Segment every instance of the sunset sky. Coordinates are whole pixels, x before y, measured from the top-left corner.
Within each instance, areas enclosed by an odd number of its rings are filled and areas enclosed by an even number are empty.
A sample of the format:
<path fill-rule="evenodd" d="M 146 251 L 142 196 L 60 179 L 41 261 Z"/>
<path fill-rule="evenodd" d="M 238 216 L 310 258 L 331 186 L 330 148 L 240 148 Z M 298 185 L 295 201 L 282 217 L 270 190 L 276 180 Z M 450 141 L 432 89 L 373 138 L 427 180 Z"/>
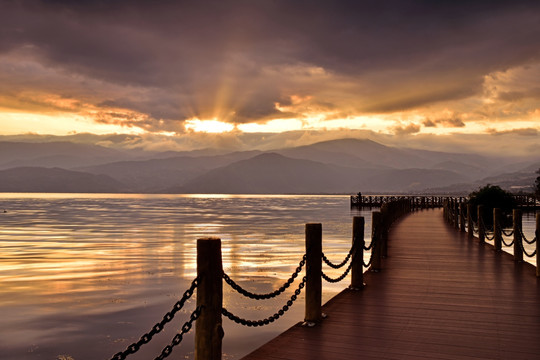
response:
<path fill-rule="evenodd" d="M 214 146 L 236 149 L 282 147 L 341 137 L 366 137 L 388 144 L 442 150 L 506 151 L 517 154 L 540 153 L 540 1 L 338 1 L 296 0 L 142 1 L 130 0 L 70 1 L 6 0 L 0 6 L 0 140 L 52 139 L 43 135 L 67 136 L 66 139 L 112 145 L 181 150 Z"/>

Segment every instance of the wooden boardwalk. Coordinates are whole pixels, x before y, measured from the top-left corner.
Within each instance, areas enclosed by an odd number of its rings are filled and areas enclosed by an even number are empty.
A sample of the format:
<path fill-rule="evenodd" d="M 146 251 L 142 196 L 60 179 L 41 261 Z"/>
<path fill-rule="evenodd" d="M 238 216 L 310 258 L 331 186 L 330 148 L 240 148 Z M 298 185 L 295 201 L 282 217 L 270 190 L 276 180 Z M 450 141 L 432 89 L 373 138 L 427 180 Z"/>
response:
<path fill-rule="evenodd" d="M 540 359 L 540 281 L 536 278 L 533 266 L 527 263 L 515 264 L 509 254 L 496 253 L 490 245 L 483 245 L 452 228 L 443 221 L 442 209 L 420 211 L 406 216 L 393 226 L 389 236 L 388 258 L 383 262 L 383 270 L 379 273 L 367 273 L 365 279 L 367 286 L 361 291 L 345 290 L 327 303 L 322 310 L 329 316 L 320 324 L 312 329 L 296 325 L 242 359 L 248 360 L 263 359 L 329 359 Z"/>

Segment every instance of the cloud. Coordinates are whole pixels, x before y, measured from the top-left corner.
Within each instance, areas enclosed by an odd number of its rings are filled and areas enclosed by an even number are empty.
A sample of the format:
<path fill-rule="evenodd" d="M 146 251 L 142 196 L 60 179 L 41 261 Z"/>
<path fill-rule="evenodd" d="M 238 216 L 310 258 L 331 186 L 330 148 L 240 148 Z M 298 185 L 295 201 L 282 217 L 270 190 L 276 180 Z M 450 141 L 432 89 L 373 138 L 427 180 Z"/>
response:
<path fill-rule="evenodd" d="M 440 126 L 448 128 L 454 128 L 465 127 L 466 125 L 463 121 L 459 116 L 454 116 L 450 117 L 434 119 L 434 120 L 428 118 L 424 120 L 423 125 L 426 127 L 436 127 Z"/>
<path fill-rule="evenodd" d="M 421 127 L 420 125 L 414 124 L 410 124 L 404 127 L 402 126 L 397 126 L 393 128 L 395 134 L 398 135 L 402 135 L 418 133 L 420 131 Z"/>
<path fill-rule="evenodd" d="M 280 118 L 304 117 L 318 109 L 356 115 L 395 112 L 459 101 L 482 95 L 487 75 L 540 62 L 540 4 L 536 1 L 456 1 L 452 2 L 416 1 L 286 1 L 137 1 L 53 1 L 21 0 L 0 3 L 0 18 L 3 30 L 0 36 L 0 87 L 3 106 L 40 111 L 78 111 L 55 108 L 55 104 L 27 102 L 29 93 L 75 100 L 84 108 L 100 108 L 96 121 L 140 126 L 148 131 L 183 131 L 182 122 L 189 118 L 214 119 L 235 123 L 262 122 Z M 501 102 L 532 97 L 521 89 L 506 89 L 497 95 Z M 311 99 L 282 111 L 275 104 L 285 105 L 294 96 Z M 439 126 L 461 127 L 465 121 L 450 119 L 433 123 Z M 126 119 L 112 113 L 137 114 Z M 519 108 L 515 115 L 528 110 Z"/>

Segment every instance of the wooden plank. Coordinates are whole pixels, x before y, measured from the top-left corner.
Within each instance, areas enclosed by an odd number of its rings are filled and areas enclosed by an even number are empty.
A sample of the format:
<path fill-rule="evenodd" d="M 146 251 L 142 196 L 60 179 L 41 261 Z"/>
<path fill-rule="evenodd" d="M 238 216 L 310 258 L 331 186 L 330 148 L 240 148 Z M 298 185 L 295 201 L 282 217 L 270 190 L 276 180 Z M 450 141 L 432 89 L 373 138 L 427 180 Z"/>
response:
<path fill-rule="evenodd" d="M 298 324 L 245 357 L 244 360 L 269 359 L 283 360 L 314 359 L 537 359 L 540 355 L 540 290 L 534 267 L 526 263 L 513 263 L 511 255 L 495 252 L 489 244 L 479 244 L 477 239 L 469 240 L 466 233 L 461 233 L 444 223 L 441 209 L 430 209 L 405 216 L 395 225 L 389 235 L 388 254 L 380 273 L 365 273 L 364 278 L 366 285 L 362 291 L 344 290 L 322 307 L 328 318 L 314 328 L 303 327 Z"/>

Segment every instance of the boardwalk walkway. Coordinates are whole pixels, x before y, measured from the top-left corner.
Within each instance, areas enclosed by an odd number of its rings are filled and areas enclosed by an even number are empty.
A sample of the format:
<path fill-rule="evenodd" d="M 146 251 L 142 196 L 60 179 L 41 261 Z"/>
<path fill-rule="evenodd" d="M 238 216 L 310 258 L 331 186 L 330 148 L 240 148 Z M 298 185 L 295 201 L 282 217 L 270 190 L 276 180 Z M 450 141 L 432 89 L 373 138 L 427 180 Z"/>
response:
<path fill-rule="evenodd" d="M 384 260 L 383 272 L 366 274 L 364 291 L 344 291 L 327 303 L 322 311 L 329 315 L 319 326 L 312 328 L 295 326 L 247 356 L 243 360 L 268 359 L 444 359 L 540 359 L 540 282 L 535 276 L 533 267 L 528 264 L 515 264 L 508 254 L 496 254 L 490 245 L 482 245 L 453 229 L 443 221 L 442 209 L 423 211 L 406 216 L 393 227 L 389 240 L 389 258 Z"/>

